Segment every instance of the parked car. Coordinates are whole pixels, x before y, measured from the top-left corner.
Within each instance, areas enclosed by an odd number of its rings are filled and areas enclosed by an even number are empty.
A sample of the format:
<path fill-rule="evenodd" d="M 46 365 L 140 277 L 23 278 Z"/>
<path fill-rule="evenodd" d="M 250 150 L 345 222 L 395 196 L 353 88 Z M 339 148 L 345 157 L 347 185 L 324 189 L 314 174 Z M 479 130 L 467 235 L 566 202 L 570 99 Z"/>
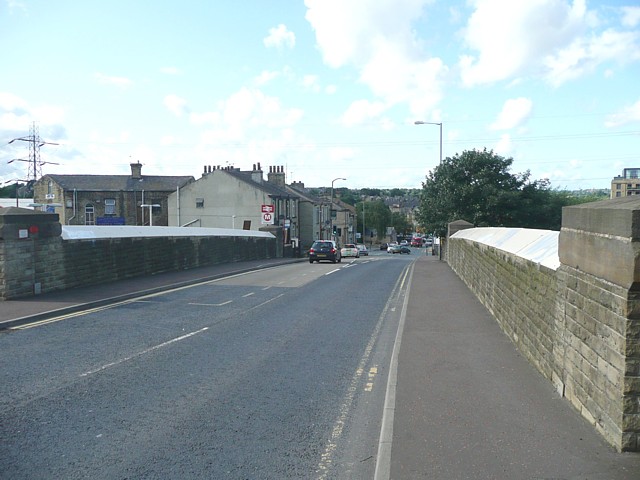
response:
<path fill-rule="evenodd" d="M 368 256 L 368 250 L 365 244 L 356 244 L 358 251 L 359 249 L 359 254 L 362 256 Z"/>
<path fill-rule="evenodd" d="M 387 249 L 387 252 L 395 254 L 396 253 L 401 253 L 401 246 L 397 244 L 390 244 Z"/>
<path fill-rule="evenodd" d="M 346 244 L 342 247 L 341 252 L 341 256 L 344 257 L 352 257 L 359 258 L 360 254 L 358 249 L 355 244 Z"/>
<path fill-rule="evenodd" d="M 422 247 L 423 245 L 423 238 L 421 237 L 414 237 L 411 242 L 411 246 L 414 247 Z"/>
<path fill-rule="evenodd" d="M 433 238 L 425 238 L 424 241 L 424 245 L 425 247 L 429 247 L 433 246 Z"/>
<path fill-rule="evenodd" d="M 401 244 L 399 253 L 403 254 L 401 253 L 411 254 L 411 250 L 408 246 L 404 245 L 402 245 Z"/>
<path fill-rule="evenodd" d="M 388 244 L 386 243 L 381 243 L 380 246 L 380 250 L 387 250 L 388 246 Z"/>
<path fill-rule="evenodd" d="M 336 242 L 331 240 L 317 240 L 312 245 L 309 251 L 309 262 L 312 263 L 315 261 L 320 262 L 320 260 L 325 260 L 341 263 L 341 252 L 338 248 Z"/>
<path fill-rule="evenodd" d="M 400 243 L 401 246 L 409 246 L 409 242 L 406 240 L 402 240 Z"/>

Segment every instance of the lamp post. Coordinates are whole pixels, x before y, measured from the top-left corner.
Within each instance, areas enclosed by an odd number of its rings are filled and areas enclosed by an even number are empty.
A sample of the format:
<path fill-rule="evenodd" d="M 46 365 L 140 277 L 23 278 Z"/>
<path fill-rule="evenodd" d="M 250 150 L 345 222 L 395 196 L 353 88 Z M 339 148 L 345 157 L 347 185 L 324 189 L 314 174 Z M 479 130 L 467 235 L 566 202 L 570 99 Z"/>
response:
<path fill-rule="evenodd" d="M 442 123 L 422 121 L 419 120 L 414 122 L 415 125 L 423 125 L 427 124 L 432 125 L 438 125 L 440 129 L 440 133 L 439 150 L 440 154 L 439 159 L 439 163 L 442 164 L 442 128 Z"/>
<path fill-rule="evenodd" d="M 330 212 L 330 234 L 332 239 L 334 238 L 333 233 L 333 208 L 334 186 L 334 182 L 338 180 L 342 180 L 344 181 L 348 180 L 345 178 L 339 177 L 334 179 L 333 179 L 331 183 L 331 191 Z"/>
<path fill-rule="evenodd" d="M 440 128 L 440 166 L 442 163 L 442 123 L 421 121 L 415 121 L 414 124 L 419 125 L 429 124 L 434 125 L 438 125 Z M 439 259 L 442 260 L 442 249 L 441 251 L 440 247 L 442 244 L 441 238 L 439 241 L 438 252 Z M 432 246 L 432 254 L 434 253 L 433 250 L 434 246 Z"/>

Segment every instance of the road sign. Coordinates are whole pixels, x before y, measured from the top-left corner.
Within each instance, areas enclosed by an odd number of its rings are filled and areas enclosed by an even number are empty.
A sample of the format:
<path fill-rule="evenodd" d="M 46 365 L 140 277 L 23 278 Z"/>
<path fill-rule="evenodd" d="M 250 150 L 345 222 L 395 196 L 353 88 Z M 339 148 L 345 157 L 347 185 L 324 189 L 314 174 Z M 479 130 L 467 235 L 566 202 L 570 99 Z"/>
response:
<path fill-rule="evenodd" d="M 261 208 L 261 212 L 264 213 L 268 213 L 273 214 L 275 211 L 275 206 L 273 205 L 262 204 Z"/>
<path fill-rule="evenodd" d="M 262 224 L 274 224 L 274 216 L 271 214 L 273 213 L 262 213 Z"/>

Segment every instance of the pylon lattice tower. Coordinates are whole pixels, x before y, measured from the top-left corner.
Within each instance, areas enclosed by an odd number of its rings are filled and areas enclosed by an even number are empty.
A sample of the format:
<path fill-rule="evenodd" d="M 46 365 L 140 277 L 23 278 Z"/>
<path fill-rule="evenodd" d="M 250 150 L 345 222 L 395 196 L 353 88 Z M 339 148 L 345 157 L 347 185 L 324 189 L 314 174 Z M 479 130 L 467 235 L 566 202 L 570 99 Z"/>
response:
<path fill-rule="evenodd" d="M 58 164 L 53 162 L 42 162 L 40 154 L 40 148 L 44 145 L 59 145 L 56 143 L 44 141 L 39 135 L 38 128 L 35 122 L 33 122 L 28 136 L 16 138 L 7 143 L 11 144 L 15 141 L 23 141 L 29 143 L 29 159 L 18 159 L 10 160 L 9 163 L 16 161 L 21 161 L 28 162 L 28 169 L 27 182 L 35 182 L 38 178 L 42 176 L 42 164 Z"/>

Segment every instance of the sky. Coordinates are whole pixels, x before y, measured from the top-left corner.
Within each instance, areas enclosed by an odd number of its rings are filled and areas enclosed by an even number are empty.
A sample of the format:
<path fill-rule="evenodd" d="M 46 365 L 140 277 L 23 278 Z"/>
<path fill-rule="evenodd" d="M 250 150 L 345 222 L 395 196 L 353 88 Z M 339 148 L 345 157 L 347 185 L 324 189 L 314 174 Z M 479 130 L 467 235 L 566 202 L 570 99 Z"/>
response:
<path fill-rule="evenodd" d="M 511 174 L 530 172 L 531 180 L 548 179 L 553 188 L 573 190 L 610 187 L 611 179 L 628 167 L 640 167 L 640 6 L 637 0 L 259 0 L 230 1 L 214 0 L 0 0 L 0 183 L 31 179 L 28 160 L 30 143 L 12 139 L 28 137 L 34 125 L 45 144 L 39 149 L 42 174 L 130 174 L 129 163 L 143 163 L 142 175 L 189 175 L 199 178 L 207 165 L 251 170 L 258 162 L 266 173 L 271 165 L 284 167 L 287 183 L 302 182 L 308 187 L 331 186 L 353 188 L 420 188 L 427 174 L 444 158 L 483 148 L 513 160 Z"/>

